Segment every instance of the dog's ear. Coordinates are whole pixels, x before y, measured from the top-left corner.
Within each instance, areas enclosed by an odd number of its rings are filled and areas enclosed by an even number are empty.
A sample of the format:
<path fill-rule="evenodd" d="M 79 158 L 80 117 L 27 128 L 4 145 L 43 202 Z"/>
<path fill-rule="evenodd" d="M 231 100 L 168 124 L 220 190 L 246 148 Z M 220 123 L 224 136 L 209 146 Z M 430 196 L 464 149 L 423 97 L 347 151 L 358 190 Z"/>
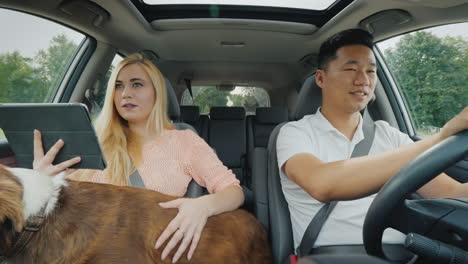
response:
<path fill-rule="evenodd" d="M 0 167 L 0 224 L 6 224 L 11 223 L 10 225 L 18 232 L 22 230 L 25 222 L 23 209 L 24 207 L 22 199 L 23 193 L 23 189 L 21 184 L 17 178 L 9 171 L 2 167 Z"/>
<path fill-rule="evenodd" d="M 2 222 L 0 222 L 0 255 L 5 255 L 5 251 L 11 248 L 13 245 L 14 240 L 16 232 L 16 228 L 13 223 L 14 221 L 8 218 L 7 218 Z"/>
<path fill-rule="evenodd" d="M 12 206 L 16 206 L 15 203 L 10 203 L 8 204 L 1 200 L 0 205 L 0 222 L 2 230 L 9 230 L 13 231 L 18 232 L 22 231 L 25 221 L 24 218 L 24 214 L 22 210 L 22 205 L 21 203 L 21 207 L 17 208 Z M 9 206 L 9 208 L 6 207 Z"/>
<path fill-rule="evenodd" d="M 0 175 L 0 255 L 2 255 L 6 252 L 2 252 L 12 247 L 13 240 L 16 232 L 19 232 L 23 230 L 24 222 L 25 224 L 23 209 L 23 204 L 21 198 L 21 190 L 19 195 L 17 194 L 18 190 L 13 190 L 16 188 L 11 188 L 13 186 L 8 186 L 11 187 L 6 189 L 4 185 L 5 181 L 1 179 L 2 176 Z"/>

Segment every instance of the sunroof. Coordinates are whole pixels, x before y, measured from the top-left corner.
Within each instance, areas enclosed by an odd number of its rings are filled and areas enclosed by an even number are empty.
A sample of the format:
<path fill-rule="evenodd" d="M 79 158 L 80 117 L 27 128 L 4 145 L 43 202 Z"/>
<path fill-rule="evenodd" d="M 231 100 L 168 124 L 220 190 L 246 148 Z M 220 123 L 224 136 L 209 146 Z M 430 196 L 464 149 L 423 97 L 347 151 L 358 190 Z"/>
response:
<path fill-rule="evenodd" d="M 319 28 L 354 1 L 355 0 L 254 0 L 256 1 L 248 0 L 130 0 L 140 12 L 147 21 L 151 23 L 158 20 L 175 19 L 194 19 L 199 18 L 232 19 L 251 19 L 303 23 L 312 24 Z"/>
<path fill-rule="evenodd" d="M 248 0 L 143 0 L 143 2 L 149 5 L 231 5 L 254 6 L 273 7 L 288 8 L 292 8 L 312 10 L 324 10 L 331 6 L 336 0 L 290 0 L 286 1 L 282 0 L 258 0 L 254 1 Z"/>

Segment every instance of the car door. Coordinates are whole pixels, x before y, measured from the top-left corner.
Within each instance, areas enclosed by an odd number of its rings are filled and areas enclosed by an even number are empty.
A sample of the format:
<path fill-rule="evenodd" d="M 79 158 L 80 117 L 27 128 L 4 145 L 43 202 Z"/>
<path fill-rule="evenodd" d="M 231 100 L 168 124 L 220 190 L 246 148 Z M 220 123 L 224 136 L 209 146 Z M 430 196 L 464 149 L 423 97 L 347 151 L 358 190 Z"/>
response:
<path fill-rule="evenodd" d="M 402 126 L 414 141 L 437 133 L 445 123 L 457 114 L 468 104 L 468 22 L 438 26 L 422 29 L 379 42 L 376 46 L 377 56 L 382 66 L 381 77 L 383 74 L 383 85 L 392 103 L 393 110 L 401 129 Z M 461 182 L 468 182 L 468 158 L 449 168 L 445 173 Z"/>

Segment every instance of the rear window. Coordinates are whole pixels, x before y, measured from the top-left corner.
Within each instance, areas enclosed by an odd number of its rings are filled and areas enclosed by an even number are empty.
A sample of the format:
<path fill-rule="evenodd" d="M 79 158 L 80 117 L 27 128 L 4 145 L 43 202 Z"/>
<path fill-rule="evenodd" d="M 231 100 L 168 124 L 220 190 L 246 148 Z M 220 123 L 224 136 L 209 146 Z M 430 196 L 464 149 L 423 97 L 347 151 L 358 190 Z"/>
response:
<path fill-rule="evenodd" d="M 247 114 L 255 114 L 255 109 L 258 107 L 270 107 L 270 100 L 267 92 L 263 88 L 242 86 L 227 87 L 219 86 L 192 86 L 193 99 L 187 88 L 183 94 L 182 99 L 182 105 L 197 105 L 200 109 L 200 113 L 209 113 L 211 107 L 216 106 L 241 106 L 245 108 Z"/>

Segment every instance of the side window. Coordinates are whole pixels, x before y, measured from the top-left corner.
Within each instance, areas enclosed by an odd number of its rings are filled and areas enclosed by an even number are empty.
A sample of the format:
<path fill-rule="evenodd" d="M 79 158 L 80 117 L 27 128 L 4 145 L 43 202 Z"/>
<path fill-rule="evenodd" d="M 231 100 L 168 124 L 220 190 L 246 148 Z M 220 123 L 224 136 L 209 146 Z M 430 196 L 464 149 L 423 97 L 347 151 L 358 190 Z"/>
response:
<path fill-rule="evenodd" d="M 417 136 L 424 137 L 437 133 L 446 122 L 461 111 L 468 103 L 468 23 L 459 23 L 430 28 L 410 33 L 380 42 L 376 45 L 383 55 L 388 68 L 392 73 L 395 81 L 403 97 L 412 120 Z"/>
<path fill-rule="evenodd" d="M 3 37 L 0 43 L 0 102 L 31 103 L 47 102 L 51 100 L 62 79 L 68 64 L 73 58 L 81 42 L 85 39 L 85 35 L 48 20 L 19 12 L 0 8 L 0 33 Z"/>
<path fill-rule="evenodd" d="M 104 102 L 106 92 L 109 79 L 111 74 L 115 68 L 118 63 L 124 59 L 121 56 L 117 54 L 114 58 L 105 76 L 103 81 L 98 83 L 96 88 L 94 88 L 95 94 L 92 98 L 90 104 L 91 102 L 91 118 L 94 119 L 96 118 L 102 109 Z"/>
<path fill-rule="evenodd" d="M 0 34 L 3 38 L 0 42 L 0 103 L 35 103 L 50 102 L 57 90 L 70 62 L 73 58 L 79 47 L 87 36 L 51 21 L 31 15 L 6 9 L 0 8 Z M 0 128 L 0 141 L 4 136 Z"/>
<path fill-rule="evenodd" d="M 191 96 L 188 90 L 185 90 L 182 96 L 182 105 L 196 105 L 200 107 L 200 113 L 209 113 L 211 106 L 241 106 L 245 108 L 247 114 L 255 114 L 255 109 L 258 107 L 266 107 L 270 106 L 270 101 L 268 93 L 262 88 L 257 87 L 235 86 L 192 86 L 193 98 Z"/>

